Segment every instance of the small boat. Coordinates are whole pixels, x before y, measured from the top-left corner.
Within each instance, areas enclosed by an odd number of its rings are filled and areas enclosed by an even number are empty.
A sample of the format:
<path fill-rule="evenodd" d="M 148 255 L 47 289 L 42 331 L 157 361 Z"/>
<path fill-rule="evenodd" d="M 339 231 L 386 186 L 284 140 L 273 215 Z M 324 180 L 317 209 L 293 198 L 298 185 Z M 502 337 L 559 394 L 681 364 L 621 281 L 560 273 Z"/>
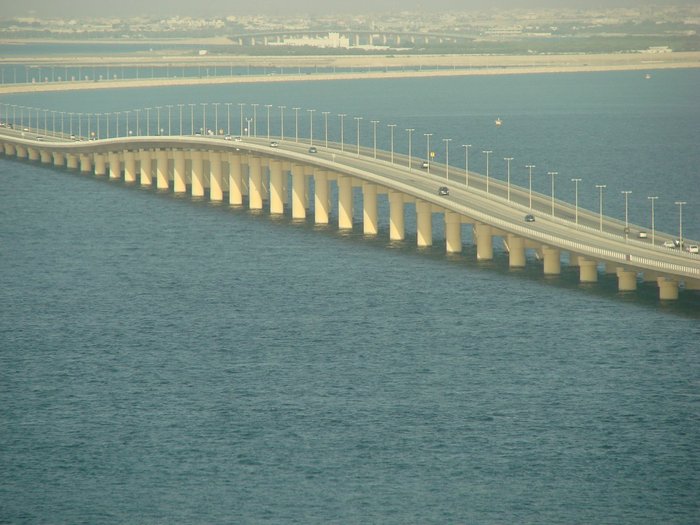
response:
<path fill-rule="evenodd" d="M 645 79 L 651 79 L 651 75 L 647 73 L 645 76 Z"/>
<path fill-rule="evenodd" d="M 495 121 L 495 125 L 498 127 L 502 125 L 502 120 L 499 118 L 498 117 Z"/>

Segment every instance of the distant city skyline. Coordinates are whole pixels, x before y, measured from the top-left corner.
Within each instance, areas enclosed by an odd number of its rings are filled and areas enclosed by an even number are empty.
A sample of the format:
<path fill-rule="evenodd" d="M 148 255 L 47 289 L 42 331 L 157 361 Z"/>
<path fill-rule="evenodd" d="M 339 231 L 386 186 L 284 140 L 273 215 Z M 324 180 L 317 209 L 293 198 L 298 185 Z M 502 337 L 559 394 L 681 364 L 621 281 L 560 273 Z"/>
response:
<path fill-rule="evenodd" d="M 449 10 L 454 11 L 500 9 L 578 8 L 584 9 L 611 8 L 640 8 L 646 5 L 662 7 L 695 5 L 694 0 L 657 0 L 650 2 L 640 2 L 636 0 L 444 0 L 357 0 L 350 1 L 306 0 L 263 0 L 256 2 L 243 2 L 239 0 L 208 0 L 204 2 L 193 2 L 189 0 L 123 0 L 116 2 L 105 0 L 73 0 L 69 2 L 57 2 L 53 0 L 26 0 L 22 2 L 9 2 L 3 6 L 2 17 L 25 16 L 48 17 L 93 17 L 97 16 L 126 17 L 143 15 L 168 16 L 193 16 L 200 17 L 237 15 L 272 14 L 289 15 L 307 13 L 330 14 L 356 14 L 384 12 Z"/>

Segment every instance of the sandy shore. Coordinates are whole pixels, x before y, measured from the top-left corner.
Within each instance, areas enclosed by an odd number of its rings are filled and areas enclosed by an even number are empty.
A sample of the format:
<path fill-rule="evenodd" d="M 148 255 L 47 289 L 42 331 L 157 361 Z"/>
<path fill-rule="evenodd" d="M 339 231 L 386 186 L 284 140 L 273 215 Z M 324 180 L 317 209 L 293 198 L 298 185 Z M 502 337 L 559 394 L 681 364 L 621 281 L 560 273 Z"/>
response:
<path fill-rule="evenodd" d="M 36 58 L 31 62 L 48 66 L 71 65 L 128 65 L 153 66 L 198 65 L 204 67 L 240 66 L 271 67 L 291 70 L 282 74 L 217 76 L 203 78 L 191 77 L 59 82 L 49 82 L 30 84 L 8 84 L 0 86 L 0 94 L 74 90 L 186 85 L 313 81 L 488 75 L 501 75 L 635 70 L 644 72 L 661 69 L 700 68 L 700 52 L 651 54 L 643 53 L 587 55 L 543 55 L 521 56 L 465 55 L 355 56 L 257 57 L 226 56 L 182 57 L 79 57 Z M 363 70 L 351 72 L 299 74 L 292 71 L 297 68 L 314 66 L 321 68 L 357 68 Z M 398 70 L 402 67 L 413 68 L 409 70 Z"/>

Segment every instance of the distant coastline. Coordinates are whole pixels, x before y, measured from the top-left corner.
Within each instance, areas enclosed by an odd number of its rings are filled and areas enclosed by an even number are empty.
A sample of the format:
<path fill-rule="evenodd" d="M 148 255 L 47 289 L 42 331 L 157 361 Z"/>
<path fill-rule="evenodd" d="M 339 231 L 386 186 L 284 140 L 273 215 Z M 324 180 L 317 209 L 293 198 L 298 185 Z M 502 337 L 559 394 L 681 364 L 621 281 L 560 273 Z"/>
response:
<path fill-rule="evenodd" d="M 0 85 L 0 94 L 124 88 L 159 87 L 165 86 L 277 82 L 321 81 L 369 79 L 410 78 L 498 75 L 623 71 L 629 70 L 645 72 L 663 69 L 700 68 L 700 52 L 653 54 L 646 53 L 583 55 L 584 54 L 506 56 L 496 55 L 448 55 L 368 56 L 243 57 L 230 55 L 197 57 L 185 56 L 148 56 L 64 57 L 17 57 L 1 59 L 0 63 L 42 63 L 55 66 L 99 63 L 104 64 L 190 65 L 195 64 L 206 67 L 234 64 L 238 66 L 292 68 L 309 66 L 368 69 L 363 71 L 307 73 L 259 74 L 222 76 L 100 80 Z M 409 70 L 395 69 L 401 67 L 414 68 Z"/>

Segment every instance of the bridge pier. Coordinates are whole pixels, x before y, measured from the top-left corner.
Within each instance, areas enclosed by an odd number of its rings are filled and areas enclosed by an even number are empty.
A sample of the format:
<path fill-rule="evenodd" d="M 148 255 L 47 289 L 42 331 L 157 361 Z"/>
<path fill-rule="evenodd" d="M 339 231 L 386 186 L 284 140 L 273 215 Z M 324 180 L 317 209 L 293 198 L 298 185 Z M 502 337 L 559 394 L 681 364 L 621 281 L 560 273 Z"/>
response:
<path fill-rule="evenodd" d="M 329 190 L 328 172 L 323 170 L 316 170 L 314 177 L 315 199 L 315 204 L 314 208 L 316 224 L 329 224 L 330 207 Z"/>
<path fill-rule="evenodd" d="M 659 289 L 659 300 L 677 300 L 679 295 L 678 286 L 678 281 L 667 277 L 659 277 L 657 281 Z"/>
<path fill-rule="evenodd" d="M 182 150 L 176 150 L 173 152 L 174 158 L 173 189 L 174 193 L 186 193 L 186 165 L 185 152 Z"/>
<path fill-rule="evenodd" d="M 201 151 L 193 150 L 191 153 L 191 197 L 204 197 L 204 186 L 203 163 L 203 156 Z"/>
<path fill-rule="evenodd" d="M 114 152 L 109 152 L 109 166 L 110 172 L 109 179 L 119 179 L 121 176 L 121 166 L 120 157 L 118 153 Z"/>
<path fill-rule="evenodd" d="M 280 215 L 284 214 L 284 188 L 283 177 L 282 162 L 278 160 L 271 160 L 269 165 L 270 175 L 270 191 L 270 213 Z"/>
<path fill-rule="evenodd" d="M 106 164 L 105 155 L 101 153 L 94 153 L 94 174 L 97 176 L 104 176 L 106 173 Z"/>
<path fill-rule="evenodd" d="M 168 152 L 162 148 L 156 151 L 156 171 L 157 175 L 156 180 L 156 188 L 162 190 L 167 190 L 169 187 L 168 156 Z"/>
<path fill-rule="evenodd" d="M 304 171 L 304 166 L 299 164 L 293 164 L 291 169 L 292 175 L 292 219 L 305 219 L 306 217 L 305 199 L 306 189 L 306 177 Z"/>
<path fill-rule="evenodd" d="M 561 268 L 560 249 L 547 246 L 543 246 L 542 250 L 544 262 L 544 275 L 559 275 L 561 272 Z"/>
<path fill-rule="evenodd" d="M 52 161 L 52 157 L 51 152 L 50 152 L 46 150 L 41 150 L 40 153 L 41 158 L 41 162 L 44 164 L 50 164 Z"/>
<path fill-rule="evenodd" d="M 67 153 L 66 156 L 66 168 L 74 170 L 78 169 L 78 159 L 77 155 L 71 153 Z"/>
<path fill-rule="evenodd" d="M 526 262 L 525 243 L 523 238 L 509 233 L 506 238 L 507 245 L 509 256 L 509 268 L 521 268 L 526 266 Z"/>
<path fill-rule="evenodd" d="M 378 231 L 377 185 L 373 183 L 363 182 L 363 231 L 365 235 L 376 235 Z"/>
<path fill-rule="evenodd" d="M 583 257 L 584 256 L 577 256 L 579 269 L 580 281 L 582 283 L 594 283 L 598 281 L 598 272 L 597 268 L 598 264 L 597 261 Z"/>
<path fill-rule="evenodd" d="M 80 171 L 83 173 L 92 173 L 92 156 L 88 154 L 80 154 Z"/>
<path fill-rule="evenodd" d="M 9 143 L 5 143 L 4 146 L 4 151 L 6 156 L 12 156 L 16 155 L 16 149 L 14 145 Z"/>
<path fill-rule="evenodd" d="M 427 247 L 432 246 L 432 207 L 430 203 L 418 200 L 415 205 L 416 213 L 417 239 L 417 247 Z"/>
<path fill-rule="evenodd" d="M 458 213 L 450 211 L 445 211 L 444 215 L 445 225 L 446 249 L 446 253 L 461 253 L 462 249 L 461 232 L 461 218 Z"/>
<path fill-rule="evenodd" d="M 262 172 L 261 161 L 260 157 L 250 156 L 248 157 L 249 175 L 249 209 L 254 210 L 263 210 Z"/>
<path fill-rule="evenodd" d="M 65 162 L 65 157 L 63 153 L 57 152 L 53 152 L 53 164 L 55 167 L 59 167 L 64 166 Z"/>
<path fill-rule="evenodd" d="M 352 177 L 338 174 L 338 225 L 339 229 L 352 229 L 353 225 L 353 196 Z"/>
<path fill-rule="evenodd" d="M 152 158 L 150 150 L 141 149 L 139 152 L 140 168 L 140 184 L 143 186 L 152 186 Z"/>
<path fill-rule="evenodd" d="M 477 223 L 473 227 L 474 239 L 476 240 L 477 250 L 477 260 L 481 261 L 492 260 L 493 258 L 493 241 L 492 228 L 489 224 Z"/>
<path fill-rule="evenodd" d="M 124 181 L 130 183 L 136 183 L 136 152 L 128 150 L 123 153 L 124 167 Z"/>
<path fill-rule="evenodd" d="M 618 290 L 622 292 L 627 291 L 636 291 L 637 287 L 637 272 L 632 270 L 628 270 L 622 267 L 617 269 L 618 285 Z"/>
<path fill-rule="evenodd" d="M 390 240 L 405 240 L 405 226 L 404 203 L 404 196 L 401 192 L 390 190 L 389 193 L 390 215 Z"/>
<path fill-rule="evenodd" d="M 223 189 L 222 166 L 221 155 L 219 152 L 209 151 L 210 173 L 210 200 L 218 202 L 223 201 Z"/>
<path fill-rule="evenodd" d="M 234 153 L 229 153 L 228 157 L 229 169 L 229 205 L 241 206 L 243 202 L 242 166 L 241 165 L 241 156 Z"/>
<path fill-rule="evenodd" d="M 27 157 L 27 149 L 25 146 L 21 145 L 17 145 L 15 149 L 16 149 L 16 156 L 17 158 L 26 159 Z"/>
<path fill-rule="evenodd" d="M 39 152 L 37 149 L 29 147 L 27 150 L 28 152 L 28 159 L 32 161 L 36 161 L 39 160 Z"/>

